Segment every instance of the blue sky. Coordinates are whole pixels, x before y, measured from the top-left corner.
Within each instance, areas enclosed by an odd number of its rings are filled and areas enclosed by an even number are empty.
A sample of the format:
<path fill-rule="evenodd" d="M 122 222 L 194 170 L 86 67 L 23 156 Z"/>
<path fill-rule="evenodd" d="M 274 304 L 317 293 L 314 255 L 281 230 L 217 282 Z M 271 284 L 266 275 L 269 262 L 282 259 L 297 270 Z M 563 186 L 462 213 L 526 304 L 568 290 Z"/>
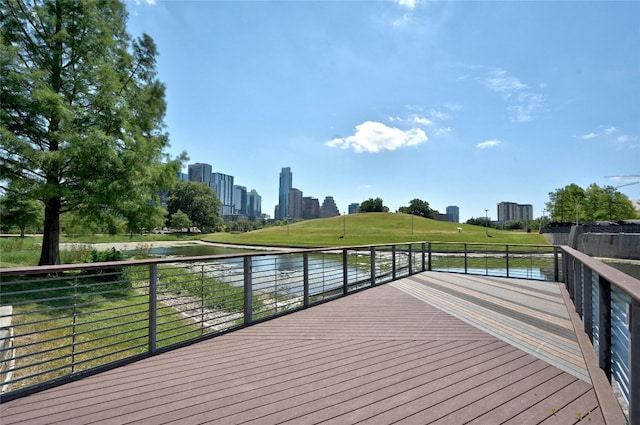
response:
<path fill-rule="evenodd" d="M 461 221 L 483 216 L 488 208 L 490 218 L 497 218 L 496 206 L 501 200 L 533 205 L 535 217 L 541 215 L 549 192 L 573 182 L 585 188 L 592 183 L 617 186 L 640 179 L 607 177 L 640 174 L 640 2 L 558 1 L 437 1 L 156 1 L 129 1 L 129 32 L 135 37 L 147 32 L 159 46 L 158 76 L 167 86 L 168 111 L 165 122 L 170 135 L 173 155 L 186 150 L 191 162 L 207 162 L 218 172 L 233 175 L 236 183 L 258 191 L 262 198 L 262 211 L 272 216 L 278 200 L 278 180 L 281 167 L 292 167 L 293 185 L 309 197 L 333 196 L 342 212 L 349 204 L 380 196 L 392 212 L 417 197 L 443 213 L 447 205 L 459 205 Z M 640 199 L 640 184 L 619 187 L 630 199 Z"/>

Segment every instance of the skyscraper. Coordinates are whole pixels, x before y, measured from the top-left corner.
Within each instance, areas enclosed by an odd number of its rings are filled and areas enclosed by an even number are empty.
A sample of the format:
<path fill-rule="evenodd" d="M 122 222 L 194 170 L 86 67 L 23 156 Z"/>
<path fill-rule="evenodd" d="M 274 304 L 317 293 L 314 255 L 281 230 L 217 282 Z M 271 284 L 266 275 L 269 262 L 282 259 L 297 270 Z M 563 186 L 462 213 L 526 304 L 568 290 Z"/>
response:
<path fill-rule="evenodd" d="M 292 187 L 292 173 L 290 167 L 282 167 L 279 180 L 279 195 L 278 214 L 276 219 L 280 220 L 288 218 L 289 210 L 289 192 Z"/>
<path fill-rule="evenodd" d="M 446 209 L 446 214 L 449 218 L 449 221 L 452 222 L 459 223 L 459 207 L 457 206 L 447 206 Z"/>
<path fill-rule="evenodd" d="M 500 202 L 497 207 L 498 217 L 498 222 L 503 223 L 513 220 L 533 220 L 533 206 L 530 204 L 519 204 L 512 202 Z"/>
<path fill-rule="evenodd" d="M 210 164 L 202 163 L 196 163 L 194 164 L 189 164 L 188 169 L 188 180 L 191 181 L 200 182 L 209 185 L 211 182 L 212 167 Z"/>
<path fill-rule="evenodd" d="M 289 207 L 288 218 L 293 219 L 298 219 L 302 218 L 302 204 L 303 192 L 296 188 L 292 188 L 289 192 Z"/>
<path fill-rule="evenodd" d="M 233 192 L 234 180 L 233 176 L 220 173 L 212 173 L 210 187 L 214 190 L 222 204 L 220 208 L 220 215 L 225 216 L 234 214 L 233 207 Z"/>
<path fill-rule="evenodd" d="M 245 186 L 235 185 L 233 187 L 233 196 L 234 214 L 243 215 L 248 216 L 247 199 L 247 189 Z"/>
<path fill-rule="evenodd" d="M 332 196 L 326 196 L 324 200 L 320 209 L 320 217 L 323 218 L 338 216 L 341 215 L 334 200 Z"/>
<path fill-rule="evenodd" d="M 250 219 L 255 219 L 261 217 L 262 213 L 261 212 L 261 197 L 254 188 L 247 195 L 247 214 Z"/>
<path fill-rule="evenodd" d="M 312 197 L 302 197 L 302 219 L 312 219 L 319 218 L 320 214 L 320 208 L 319 199 Z"/>

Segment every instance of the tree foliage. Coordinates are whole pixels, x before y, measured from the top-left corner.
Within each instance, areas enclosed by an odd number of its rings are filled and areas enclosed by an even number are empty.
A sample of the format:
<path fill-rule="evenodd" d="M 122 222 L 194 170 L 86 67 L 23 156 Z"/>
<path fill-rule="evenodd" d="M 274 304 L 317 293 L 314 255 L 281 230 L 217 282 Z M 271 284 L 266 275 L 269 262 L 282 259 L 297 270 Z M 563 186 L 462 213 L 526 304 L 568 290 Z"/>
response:
<path fill-rule="evenodd" d="M 562 222 L 573 222 L 577 218 L 579 222 L 610 221 L 637 218 L 637 213 L 628 197 L 620 192 L 614 186 L 607 186 L 601 187 L 594 183 L 585 190 L 573 183 L 549 193 L 549 202 L 546 203 L 546 207 L 552 220 Z"/>
<path fill-rule="evenodd" d="M 384 206 L 382 198 L 377 197 L 376 199 L 370 198 L 364 201 L 360 204 L 359 211 L 364 213 L 369 212 L 387 212 L 389 211 L 388 207 Z"/>
<path fill-rule="evenodd" d="M 175 186 L 169 193 L 167 200 L 167 208 L 171 217 L 179 210 L 185 213 L 195 226 L 205 229 L 217 229 L 221 224 L 221 220 L 219 216 L 219 210 L 221 203 L 214 191 L 207 185 L 199 182 L 187 181 L 178 181 Z"/>
<path fill-rule="evenodd" d="M 492 228 L 496 228 L 496 226 L 492 221 L 485 217 L 472 217 L 466 221 L 465 224 L 467 224 L 485 227 Z"/>
<path fill-rule="evenodd" d="M 29 226 L 36 226 L 42 221 L 43 213 L 43 205 L 38 201 L 30 199 L 19 193 L 13 191 L 9 191 L 0 198 L 0 221 L 3 231 L 13 226 L 19 227 L 21 237 L 25 237 L 25 229 Z"/>
<path fill-rule="evenodd" d="M 187 214 L 179 209 L 171 215 L 170 226 L 173 229 L 177 229 L 188 228 L 192 226 L 192 222 L 189 218 Z"/>
<path fill-rule="evenodd" d="M 429 203 L 420 199 L 415 198 L 410 201 L 409 206 L 399 208 L 398 212 L 403 213 L 416 215 L 427 218 L 433 219 L 435 216 L 433 209 L 431 209 Z"/>
<path fill-rule="evenodd" d="M 169 145 L 163 122 L 166 108 L 164 85 L 156 79 L 156 45 L 147 34 L 133 41 L 126 30 L 127 11 L 123 3 L 115 0 L 80 1 L 44 0 L 3 0 L 0 4 L 0 104 L 0 132 L 3 142 L 0 148 L 0 183 L 9 181 L 30 198 L 42 200 L 44 207 L 44 236 L 39 264 L 58 264 L 59 260 L 60 215 L 69 211 L 94 222 L 110 224 L 126 216 L 130 228 L 139 227 L 145 221 L 141 216 L 159 214 L 157 194 L 174 183 L 182 158 L 171 160 L 164 151 Z"/>

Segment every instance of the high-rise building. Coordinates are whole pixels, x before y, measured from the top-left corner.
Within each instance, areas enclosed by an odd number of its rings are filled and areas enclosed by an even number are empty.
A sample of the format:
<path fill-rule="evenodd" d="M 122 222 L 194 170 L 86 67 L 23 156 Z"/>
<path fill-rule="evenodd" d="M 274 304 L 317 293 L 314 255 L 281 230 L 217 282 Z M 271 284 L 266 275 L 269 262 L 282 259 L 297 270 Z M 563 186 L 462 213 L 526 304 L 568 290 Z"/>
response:
<path fill-rule="evenodd" d="M 522 220 L 533 220 L 533 206 L 530 204 L 519 204 L 518 207 L 518 218 Z"/>
<path fill-rule="evenodd" d="M 210 186 L 215 192 L 221 202 L 220 213 L 222 217 L 235 214 L 234 213 L 233 194 L 234 178 L 233 176 L 220 173 L 212 173 L 212 177 Z"/>
<path fill-rule="evenodd" d="M 287 218 L 292 219 L 298 219 L 302 218 L 302 203 L 303 193 L 299 189 L 293 188 L 289 190 L 289 209 L 288 213 Z"/>
<path fill-rule="evenodd" d="M 459 207 L 457 206 L 447 206 L 446 209 L 446 214 L 449 218 L 449 221 L 452 222 L 459 223 Z"/>
<path fill-rule="evenodd" d="M 498 222 L 503 223 L 514 220 L 533 220 L 533 206 L 530 204 L 519 204 L 512 202 L 500 202 L 497 207 L 498 217 Z"/>
<path fill-rule="evenodd" d="M 204 183 L 210 186 L 211 180 L 212 170 L 212 166 L 208 164 L 204 163 L 197 163 L 193 164 L 188 164 L 188 180 L 198 182 Z"/>
<path fill-rule="evenodd" d="M 235 185 L 233 187 L 233 198 L 234 214 L 248 216 L 247 201 L 248 194 L 247 193 L 247 189 L 245 186 Z"/>
<path fill-rule="evenodd" d="M 280 174 L 279 181 L 279 201 L 276 218 L 278 220 L 287 219 L 289 212 L 289 193 L 292 187 L 292 173 L 290 167 L 283 167 Z"/>
<path fill-rule="evenodd" d="M 320 217 L 323 218 L 338 216 L 340 215 L 339 211 L 335 202 L 332 196 L 326 196 L 320 208 Z"/>
<path fill-rule="evenodd" d="M 261 197 L 254 188 L 247 194 L 247 216 L 251 219 L 255 219 L 261 217 L 262 213 L 261 212 Z"/>
<path fill-rule="evenodd" d="M 313 197 L 302 197 L 302 219 L 314 219 L 320 217 L 320 205 L 318 199 Z"/>
<path fill-rule="evenodd" d="M 350 214 L 354 214 L 359 212 L 360 204 L 358 203 L 350 203 L 348 207 L 348 213 Z"/>

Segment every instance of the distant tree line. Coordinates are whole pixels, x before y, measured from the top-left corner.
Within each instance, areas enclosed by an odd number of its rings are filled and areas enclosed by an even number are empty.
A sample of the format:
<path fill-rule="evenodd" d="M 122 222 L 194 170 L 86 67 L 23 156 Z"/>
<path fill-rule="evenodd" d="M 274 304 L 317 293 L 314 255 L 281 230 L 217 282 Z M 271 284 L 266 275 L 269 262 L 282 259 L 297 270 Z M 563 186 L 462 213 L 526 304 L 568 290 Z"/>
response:
<path fill-rule="evenodd" d="M 549 193 L 549 200 L 546 204 L 546 208 L 552 221 L 563 222 L 575 222 L 577 218 L 578 222 L 612 221 L 637 218 L 638 214 L 629 198 L 612 186 L 601 187 L 594 183 L 584 189 L 573 183 Z"/>

